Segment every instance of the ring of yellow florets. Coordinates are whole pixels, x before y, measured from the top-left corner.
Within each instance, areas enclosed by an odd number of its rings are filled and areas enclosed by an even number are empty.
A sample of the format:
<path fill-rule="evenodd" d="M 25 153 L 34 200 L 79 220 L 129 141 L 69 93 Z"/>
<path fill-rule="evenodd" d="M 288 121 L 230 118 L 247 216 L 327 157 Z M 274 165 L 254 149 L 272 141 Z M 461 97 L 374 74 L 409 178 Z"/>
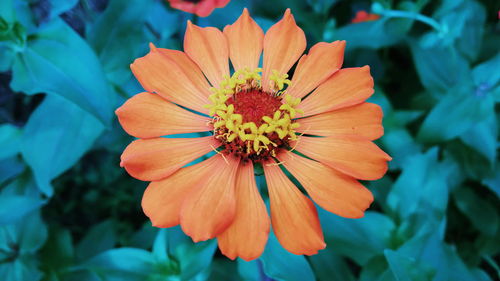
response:
<path fill-rule="evenodd" d="M 212 93 L 209 97 L 211 104 L 205 105 L 213 119 L 214 136 L 225 145 L 227 153 L 231 153 L 245 159 L 259 161 L 276 155 L 276 150 L 287 147 L 289 142 L 298 139 L 294 129 L 299 127 L 299 123 L 294 123 L 293 119 L 304 112 L 296 108 L 301 100 L 286 94 L 283 88 L 291 83 L 287 74 L 281 74 L 274 70 L 270 78 L 272 89 L 270 93 L 263 92 L 261 86 L 261 68 L 252 70 L 246 69 L 237 71 L 230 77 L 225 77 L 218 88 L 210 88 Z M 247 108 L 241 108 L 241 103 L 235 103 L 235 100 L 247 98 L 251 100 L 259 97 L 265 98 L 258 102 L 263 106 L 253 103 Z M 250 121 L 249 113 L 258 116 L 257 120 Z"/>

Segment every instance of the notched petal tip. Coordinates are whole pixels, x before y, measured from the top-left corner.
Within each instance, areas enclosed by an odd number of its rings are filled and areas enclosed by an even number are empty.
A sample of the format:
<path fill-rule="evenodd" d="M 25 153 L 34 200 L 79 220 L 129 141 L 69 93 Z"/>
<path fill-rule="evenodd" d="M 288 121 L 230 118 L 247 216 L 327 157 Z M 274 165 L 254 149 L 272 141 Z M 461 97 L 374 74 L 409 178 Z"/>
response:
<path fill-rule="evenodd" d="M 157 50 L 157 49 L 155 45 L 151 42 L 149 44 L 150 52 L 158 51 Z"/>

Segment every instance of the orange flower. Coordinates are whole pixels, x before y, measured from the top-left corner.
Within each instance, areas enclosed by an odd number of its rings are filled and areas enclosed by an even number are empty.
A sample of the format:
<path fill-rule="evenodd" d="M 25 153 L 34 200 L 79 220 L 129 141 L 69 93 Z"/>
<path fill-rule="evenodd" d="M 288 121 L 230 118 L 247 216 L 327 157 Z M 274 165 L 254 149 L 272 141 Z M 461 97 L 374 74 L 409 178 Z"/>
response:
<path fill-rule="evenodd" d="M 206 17 L 210 15 L 215 8 L 221 8 L 227 5 L 230 0 L 168 0 L 172 8 L 178 9 L 186 12 L 195 14 L 201 17 Z"/>
<path fill-rule="evenodd" d="M 147 92 L 140 93 L 128 100 L 116 112 L 123 128 L 138 140 L 132 142 L 122 154 L 121 165 L 135 178 L 151 182 L 144 194 L 141 206 L 155 227 L 170 227 L 180 224 L 184 232 L 195 241 L 217 238 L 221 252 L 232 259 L 239 257 L 249 260 L 259 257 L 265 246 L 272 222 L 273 230 L 283 247 L 294 254 L 312 255 L 326 246 L 315 206 L 309 197 L 324 209 L 346 218 L 361 218 L 373 200 L 372 193 L 357 180 L 377 180 L 385 174 L 390 157 L 371 142 L 383 135 L 381 107 L 364 101 L 373 94 L 373 80 L 368 66 L 341 69 L 346 42 L 320 43 L 313 46 L 307 55 L 303 55 L 307 40 L 288 9 L 284 17 L 264 34 L 245 9 L 238 20 L 221 31 L 212 27 L 201 28 L 189 22 L 184 40 L 184 52 L 151 46 L 151 51 L 131 65 L 132 71 Z M 263 165 L 269 193 L 271 220 L 258 189 L 254 175 L 254 165 Z M 193 132 L 210 132 L 205 138 L 165 138 L 161 136 Z M 305 196 L 284 173 L 286 168 L 301 184 L 310 196 Z M 215 150 L 216 155 L 200 163 L 183 168 L 187 163 Z M 287 73 L 300 57 L 292 79 L 288 80 Z M 263 68 L 257 67 L 263 50 Z M 229 58 L 235 71 L 230 75 Z"/>
<path fill-rule="evenodd" d="M 380 16 L 376 14 L 369 13 L 365 12 L 367 11 L 361 10 L 357 12 L 355 17 L 353 18 L 351 22 L 353 23 L 357 23 L 369 21 L 374 21 L 379 19 L 380 17 Z"/>

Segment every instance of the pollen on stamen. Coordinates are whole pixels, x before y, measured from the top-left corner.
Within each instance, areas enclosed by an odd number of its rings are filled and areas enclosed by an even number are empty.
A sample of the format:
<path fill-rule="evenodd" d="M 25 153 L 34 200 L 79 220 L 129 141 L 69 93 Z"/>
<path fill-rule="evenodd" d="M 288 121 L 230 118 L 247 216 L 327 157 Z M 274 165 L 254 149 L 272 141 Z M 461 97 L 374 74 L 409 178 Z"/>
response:
<path fill-rule="evenodd" d="M 297 139 L 295 129 L 300 125 L 292 120 L 302 111 L 295 107 L 300 103 L 300 99 L 291 97 L 283 92 L 284 86 L 290 84 L 286 74 L 280 74 L 274 70 L 270 80 L 274 86 L 271 92 L 262 91 L 260 69 L 250 70 L 246 69 L 237 71 L 230 77 L 226 77 L 219 88 L 211 88 L 213 93 L 209 98 L 212 103 L 205 106 L 213 117 L 214 137 L 221 141 L 224 146 L 222 153 L 231 154 L 240 158 L 244 161 L 261 162 L 277 155 L 277 150 L 289 148 L 289 142 Z"/>

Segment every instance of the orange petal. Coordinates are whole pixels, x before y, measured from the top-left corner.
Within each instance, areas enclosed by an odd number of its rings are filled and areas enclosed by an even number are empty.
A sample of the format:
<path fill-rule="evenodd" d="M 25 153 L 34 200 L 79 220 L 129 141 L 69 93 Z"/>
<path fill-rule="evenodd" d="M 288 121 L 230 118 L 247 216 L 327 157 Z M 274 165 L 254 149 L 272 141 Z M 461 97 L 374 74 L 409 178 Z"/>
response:
<path fill-rule="evenodd" d="M 182 204 L 189 193 L 199 182 L 207 177 L 212 171 L 213 165 L 218 164 L 217 158 L 213 157 L 202 162 L 179 170 L 167 178 L 160 181 L 151 182 L 145 191 L 142 201 L 142 207 L 145 214 L 149 217 L 152 222 L 153 226 L 162 228 L 171 227 L 178 225 L 180 220 L 180 212 Z"/>
<path fill-rule="evenodd" d="M 125 168 L 130 175 L 140 180 L 147 181 L 156 181 L 167 177 L 183 166 L 220 146 L 220 142 L 215 140 L 213 136 L 198 138 L 167 138 L 141 139 L 134 141 L 126 148 L 121 156 L 121 161 L 120 165 Z"/>
<path fill-rule="evenodd" d="M 294 18 L 289 9 L 287 9 L 283 18 L 269 29 L 266 33 L 264 39 L 264 48 L 262 87 L 264 91 L 269 91 L 270 87 L 269 78 L 272 73 L 272 70 L 276 70 L 282 74 L 286 74 L 302 54 L 306 47 L 306 38 L 302 29 L 296 25 Z"/>
<path fill-rule="evenodd" d="M 339 70 L 343 62 L 345 46 L 345 41 L 334 41 L 336 42 L 328 43 L 322 42 L 318 43 L 311 48 L 308 55 L 303 55 L 298 64 L 294 73 L 291 85 L 287 88 L 287 94 L 301 98 L 309 93 L 322 83 L 334 73 Z"/>
<path fill-rule="evenodd" d="M 242 14 L 234 24 L 226 26 L 223 31 L 228 41 L 230 58 L 235 70 L 240 70 L 246 68 L 252 70 L 258 67 L 263 46 L 264 34 L 262 30 L 254 20 L 250 16 L 247 9 L 245 8 Z"/>
<path fill-rule="evenodd" d="M 370 74 L 370 69 L 368 65 L 360 68 L 347 68 L 339 70 L 323 83 L 302 102 L 296 107 L 304 110 L 304 116 L 312 115 L 341 108 L 350 106 L 361 103 L 373 94 L 374 90 L 373 89 L 374 82 Z"/>
<path fill-rule="evenodd" d="M 208 110 L 202 106 L 209 103 L 208 96 L 212 93 L 208 90 L 210 87 L 198 66 L 183 52 L 174 50 L 156 48 L 151 43 L 151 51 L 145 56 L 135 60 L 131 67 L 133 73 L 146 91 L 158 94 L 164 98 L 170 101 L 206 114 Z"/>
<path fill-rule="evenodd" d="M 343 217 L 352 218 L 359 218 L 364 216 L 364 212 L 370 205 L 373 201 L 373 194 L 356 180 L 318 162 L 288 152 L 278 155 L 278 159 L 303 186 L 313 201 L 326 210 Z"/>
<path fill-rule="evenodd" d="M 169 0 L 172 7 L 190 13 L 194 13 L 198 16 L 202 17 L 206 17 L 211 14 L 214 9 L 223 7 L 231 0 L 223 0 L 199 1 L 199 3 L 192 2 L 183 0 Z"/>
<path fill-rule="evenodd" d="M 190 236 L 194 242 L 203 241 L 213 238 L 225 230 L 233 221 L 236 209 L 235 187 L 236 173 L 238 169 L 239 159 L 235 159 L 231 157 L 224 158 L 220 155 L 216 155 L 217 162 L 211 168 L 211 172 L 191 191 L 182 205 L 180 217 L 181 226 L 186 235 Z"/>
<path fill-rule="evenodd" d="M 184 39 L 184 49 L 191 59 L 197 64 L 214 87 L 219 87 L 220 82 L 224 79 L 224 76 L 229 76 L 229 66 L 228 61 L 229 53 L 227 41 L 223 33 L 219 29 L 212 27 L 207 27 L 203 28 L 195 25 L 188 21 L 188 24 Z"/>
<path fill-rule="evenodd" d="M 247 261 L 258 258 L 262 254 L 268 238 L 270 226 L 270 220 L 264 203 L 257 188 L 254 175 L 253 163 L 247 163 L 245 164 L 240 164 L 236 180 L 236 212 L 234 221 L 222 234 L 217 237 L 220 249 L 222 253 L 231 259 L 239 257 Z"/>
<path fill-rule="evenodd" d="M 177 134 L 209 131 L 213 128 L 207 124 L 211 119 L 189 112 L 174 104 L 165 100 L 157 95 L 145 92 L 136 95 L 129 99 L 119 108 L 115 112 L 118 117 L 120 123 L 125 131 L 132 136 L 139 138 L 149 138 L 162 136 L 172 134 Z"/>
<path fill-rule="evenodd" d="M 301 126 L 295 130 L 299 132 L 313 135 L 326 136 L 338 134 L 353 134 L 363 136 L 370 140 L 378 139 L 383 135 L 384 131 L 382 124 L 382 120 L 383 114 L 382 109 L 378 105 L 370 103 L 364 103 L 353 106 L 319 114 L 314 116 L 298 119 L 297 122 Z"/>
<path fill-rule="evenodd" d="M 326 246 L 315 206 L 307 197 L 303 195 L 281 170 L 278 165 L 264 165 L 264 170 L 269 192 L 271 215 L 273 230 L 281 245 L 290 252 L 297 255 L 311 255 L 315 254 Z"/>
<path fill-rule="evenodd" d="M 392 158 L 384 152 L 376 145 L 364 137 L 353 135 L 333 135 L 326 137 L 300 137 L 298 141 L 293 145 L 297 151 L 304 153 L 307 156 L 319 161 L 343 173 L 358 179 L 367 180 L 375 180 L 380 178 L 387 172 L 387 161 L 390 161 Z"/>

